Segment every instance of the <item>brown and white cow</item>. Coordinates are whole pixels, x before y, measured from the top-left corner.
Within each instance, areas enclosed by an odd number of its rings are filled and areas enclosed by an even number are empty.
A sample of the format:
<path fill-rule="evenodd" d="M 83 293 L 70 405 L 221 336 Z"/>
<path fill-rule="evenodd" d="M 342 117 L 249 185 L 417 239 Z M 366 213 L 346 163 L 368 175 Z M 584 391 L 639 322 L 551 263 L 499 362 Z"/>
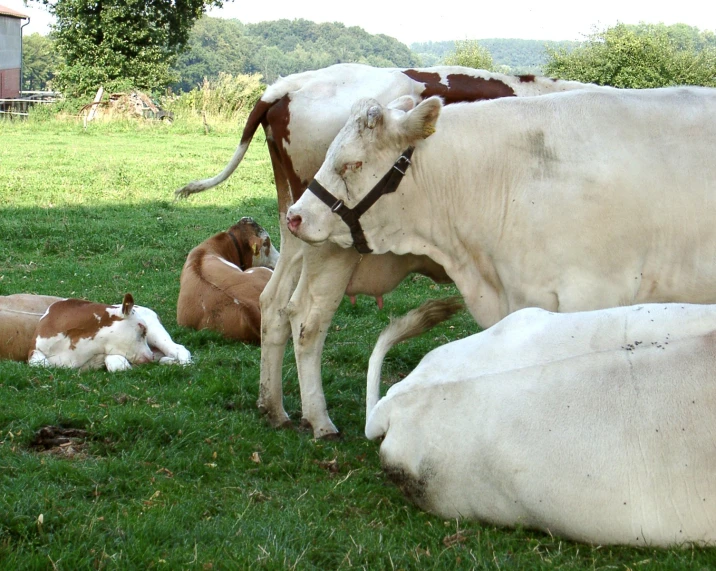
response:
<path fill-rule="evenodd" d="M 531 307 L 517 311 L 485 331 L 442 346 L 428 353 L 411 373 L 379 400 L 380 368 L 385 355 L 392 345 L 425 329 L 420 320 L 426 305 L 391 323 L 381 335 L 369 362 L 366 437 L 381 440 L 380 459 L 386 473 L 417 506 L 445 518 L 467 518 L 507 527 L 522 526 L 589 543 L 658 546 L 716 543 L 716 382 L 716 305 L 647 304 L 584 312 L 558 314 Z"/>
<path fill-rule="evenodd" d="M 132 365 L 156 361 L 162 364 L 190 364 L 192 355 L 186 348 L 173 342 L 154 311 L 148 308 L 134 305 L 131 294 L 126 294 L 122 304 L 109 305 L 82 300 L 27 294 L 17 294 L 0 298 L 0 358 L 27 361 L 32 365 L 91 369 L 105 367 L 110 371 L 125 370 Z"/>
<path fill-rule="evenodd" d="M 393 164 L 406 173 L 396 190 L 383 196 L 359 220 L 367 245 L 377 253 L 425 253 L 442 266 L 460 290 L 475 320 L 487 328 L 515 310 L 531 306 L 566 312 L 658 301 L 716 303 L 716 139 L 716 89 L 686 87 L 643 90 L 598 89 L 443 107 L 439 98 L 429 98 L 408 112 L 386 108 L 374 101 L 362 101 L 332 145 L 314 183 L 343 202 L 340 213 L 365 210 L 364 200 L 386 173 L 398 173 Z M 352 247 L 354 231 L 314 193 L 308 191 L 288 212 L 289 227 L 300 237 L 315 244 L 329 240 L 345 248 Z M 412 166 L 402 164 L 413 147 Z"/>
<path fill-rule="evenodd" d="M 259 297 L 270 278 L 279 256 L 266 231 L 251 218 L 245 217 L 226 231 L 217 233 L 191 250 L 183 267 L 180 279 L 180 290 L 177 305 L 177 324 L 196 329 L 211 329 L 219 332 L 226 337 L 246 342 L 259 343 L 261 339 L 261 314 L 259 304 Z"/>
<path fill-rule="evenodd" d="M 285 225 L 285 215 L 290 205 L 298 200 L 323 161 L 329 145 L 345 122 L 354 103 L 362 97 L 372 97 L 385 104 L 395 100 L 420 100 L 438 94 L 448 103 L 485 100 L 501 97 L 528 96 L 586 88 L 585 84 L 532 76 L 513 76 L 462 67 L 441 67 L 417 69 L 375 68 L 358 64 L 339 64 L 327 68 L 288 76 L 268 87 L 248 118 L 240 143 L 226 168 L 213 178 L 190 183 L 176 192 L 181 197 L 208 189 L 226 180 L 240 163 L 259 125 L 264 127 L 276 184 L 281 235 L 281 258 L 261 297 L 262 324 L 260 393 L 258 404 L 275 427 L 290 422 L 283 405 L 281 372 L 285 347 L 292 331 L 302 400 L 303 421 L 311 425 L 316 437 L 329 437 L 338 433 L 328 414 L 321 381 L 320 365 L 322 349 L 331 320 L 344 294 L 366 293 L 377 298 L 393 289 L 410 272 L 419 272 L 439 281 L 450 281 L 443 269 L 424 255 L 409 255 L 409 259 L 388 253 L 375 260 L 376 256 L 363 256 L 327 243 L 317 248 L 308 247 L 289 233 Z"/>

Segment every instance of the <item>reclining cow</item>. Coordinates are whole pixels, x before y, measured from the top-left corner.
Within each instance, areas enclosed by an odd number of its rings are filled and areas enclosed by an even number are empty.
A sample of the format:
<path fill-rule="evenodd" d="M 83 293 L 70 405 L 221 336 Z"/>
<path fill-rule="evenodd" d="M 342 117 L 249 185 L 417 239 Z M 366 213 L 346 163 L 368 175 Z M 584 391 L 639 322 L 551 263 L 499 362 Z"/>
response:
<path fill-rule="evenodd" d="M 259 343 L 261 338 L 261 314 L 259 304 L 259 297 L 270 278 L 279 256 L 266 231 L 251 218 L 245 217 L 226 231 L 212 236 L 191 250 L 183 267 L 180 279 L 180 289 L 177 306 L 177 324 L 196 329 L 211 329 L 219 332 L 226 337 L 246 342 Z"/>
<path fill-rule="evenodd" d="M 712 433 L 716 422 L 716 305 L 649 304 L 559 315 L 532 307 L 515 312 L 484 332 L 442 346 L 428 353 L 411 373 L 379 400 L 380 367 L 390 346 L 425 329 L 420 320 L 425 306 L 391 323 L 381 335 L 371 358 L 368 376 L 366 437 L 381 440 L 380 459 L 386 473 L 416 505 L 441 517 L 475 519 L 501 526 L 522 526 L 589 543 L 658 546 L 716 542 L 716 443 Z"/>
<path fill-rule="evenodd" d="M 332 145 L 314 183 L 288 213 L 288 227 L 299 237 L 314 244 L 329 241 L 347 249 L 355 243 L 376 253 L 424 253 L 443 266 L 457 286 L 476 322 L 487 328 L 519 308 L 534 306 L 561 312 L 594 309 L 654 301 L 716 302 L 716 154 L 716 88 L 670 88 L 647 90 L 620 90 L 604 88 L 520 99 L 507 99 L 444 107 L 438 98 L 427 99 L 409 112 L 388 109 L 373 101 L 362 101 Z M 377 198 L 377 207 L 367 208 Z"/>
<path fill-rule="evenodd" d="M 289 205 L 298 200 L 323 161 L 329 145 L 347 119 L 353 103 L 362 97 L 373 97 L 385 104 L 396 99 L 418 100 L 438 94 L 448 103 L 485 100 L 499 97 L 526 96 L 585 88 L 584 84 L 532 76 L 513 76 L 462 67 L 441 67 L 422 69 L 396 69 L 374 68 L 357 64 L 338 64 L 324 69 L 291 75 L 268 87 L 248 118 L 240 143 L 230 162 L 220 174 L 210 179 L 190 183 L 176 192 L 180 197 L 203 191 L 225 181 L 240 163 L 259 125 L 264 127 L 277 189 L 281 236 L 281 258 L 261 297 L 262 326 L 260 391 L 258 404 L 275 427 L 290 422 L 283 406 L 281 371 L 285 346 L 292 331 L 302 400 L 303 421 L 312 426 L 315 437 L 329 437 L 338 433 L 328 414 L 321 382 L 320 361 L 323 345 L 332 317 L 344 295 L 369 294 L 381 301 L 381 296 L 396 287 L 409 272 L 419 272 L 439 282 L 450 281 L 442 267 L 422 254 L 399 257 L 390 253 L 377 257 L 339 249 L 329 244 L 313 249 L 296 239 L 286 230 L 285 217 Z"/>
<path fill-rule="evenodd" d="M 162 364 L 187 364 L 191 362 L 190 352 L 181 345 L 174 343 L 155 312 L 148 308 L 134 305 L 132 294 L 126 294 L 122 304 L 109 305 L 82 300 L 23 294 L 0 297 L 0 358 L 26 361 L 35 366 L 53 366 L 83 369 L 96 369 L 105 366 L 108 371 L 127 370 L 133 365 L 157 361 Z"/>

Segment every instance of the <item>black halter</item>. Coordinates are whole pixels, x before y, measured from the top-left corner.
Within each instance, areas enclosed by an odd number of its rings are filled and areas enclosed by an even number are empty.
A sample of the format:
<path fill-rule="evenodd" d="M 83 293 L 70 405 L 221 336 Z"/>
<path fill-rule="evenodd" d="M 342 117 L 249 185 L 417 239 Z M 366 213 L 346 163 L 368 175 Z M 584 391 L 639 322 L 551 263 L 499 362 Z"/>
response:
<path fill-rule="evenodd" d="M 338 199 L 327 190 L 315 179 L 308 185 L 308 189 L 334 212 L 340 216 L 350 229 L 354 244 L 357 251 L 363 254 L 372 252 L 368 245 L 360 223 L 359 219 L 382 195 L 394 192 L 397 188 L 411 163 L 410 159 L 414 151 L 414 147 L 409 147 L 402 154 L 392 167 L 360 202 L 352 209 L 347 207 L 342 200 Z"/>

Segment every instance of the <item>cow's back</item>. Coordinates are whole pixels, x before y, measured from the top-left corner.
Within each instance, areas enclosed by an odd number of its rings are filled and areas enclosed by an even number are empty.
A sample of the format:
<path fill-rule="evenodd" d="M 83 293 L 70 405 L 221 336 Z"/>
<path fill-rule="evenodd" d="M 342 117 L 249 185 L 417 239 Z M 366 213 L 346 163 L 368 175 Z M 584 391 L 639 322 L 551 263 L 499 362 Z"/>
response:
<path fill-rule="evenodd" d="M 445 106 L 434 134 L 417 148 L 413 159 L 422 181 L 418 192 L 408 178 L 404 192 L 412 197 L 405 218 L 422 221 L 418 213 L 430 208 L 432 225 L 445 229 L 432 238 L 440 250 L 433 259 L 444 266 L 468 301 L 472 314 L 484 328 L 517 309 L 534 306 L 557 311 L 577 311 L 655 301 L 716 302 L 716 235 L 713 225 L 716 213 L 716 88 L 669 88 L 654 90 L 620 90 L 604 88 L 525 98 L 506 98 L 468 106 Z M 401 251 L 425 251 L 422 242 L 400 244 Z M 384 210 L 396 212 L 398 198 L 386 197 Z M 446 172 L 452 173 L 450 189 L 441 189 Z M 479 284 L 491 284 L 491 290 L 474 294 Z M 452 246 L 456 240 L 465 247 L 457 253 Z M 476 269 L 474 259 L 490 261 Z M 455 141 L 471 141 L 471 145 L 455 145 Z"/>
<path fill-rule="evenodd" d="M 29 351 L 33 344 L 36 329 L 40 319 L 52 303 L 64 299 L 59 297 L 29 294 L 15 294 L 7 296 L 0 296 L 0 359 L 7 359 L 19 361 L 27 361 Z"/>
<path fill-rule="evenodd" d="M 501 372 L 484 374 L 479 355 L 463 354 L 461 374 L 455 365 L 442 377 L 433 373 L 408 391 L 394 391 L 378 403 L 371 416 L 382 417 L 386 431 L 380 458 L 388 474 L 418 505 L 443 517 L 467 517 L 506 526 L 525 525 L 582 541 L 613 544 L 658 545 L 716 541 L 716 443 L 711 435 L 716 422 L 716 385 L 712 380 L 716 364 L 716 332 L 704 326 L 699 334 L 694 313 L 682 325 L 677 317 L 668 328 L 660 328 L 663 342 L 645 344 L 616 328 L 611 334 L 614 348 L 604 350 L 583 345 L 581 354 L 530 366 L 516 365 Z M 683 325 L 693 333 L 676 340 L 665 337 Z M 419 366 L 406 380 L 428 373 Z M 712 321 L 714 309 L 705 308 L 705 316 Z"/>
<path fill-rule="evenodd" d="M 243 271 L 212 251 L 210 247 L 202 244 L 192 250 L 187 258 L 180 277 L 180 290 L 177 306 L 177 321 L 179 325 L 199 330 L 204 329 L 216 330 L 226 337 L 246 342 L 258 343 L 260 339 L 260 327 L 261 317 L 259 305 L 259 297 L 273 272 L 267 268 L 259 267 Z"/>

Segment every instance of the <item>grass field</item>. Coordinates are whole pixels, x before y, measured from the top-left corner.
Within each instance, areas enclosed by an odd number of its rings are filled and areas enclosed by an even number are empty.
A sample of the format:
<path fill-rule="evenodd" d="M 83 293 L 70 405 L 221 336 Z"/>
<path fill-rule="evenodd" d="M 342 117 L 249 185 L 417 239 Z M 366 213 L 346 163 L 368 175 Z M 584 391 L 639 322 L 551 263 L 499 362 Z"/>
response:
<path fill-rule="evenodd" d="M 237 129 L 217 129 L 210 134 L 180 125 L 91 124 L 87 131 L 72 122 L 0 122 L 0 296 L 21 292 L 80 297 L 115 304 L 131 291 L 137 303 L 156 309 L 173 338 L 191 350 L 197 362 L 187 368 L 146 365 L 121 373 L 31 369 L 23 363 L 0 362 L 0 569 L 422 569 L 716 569 L 716 550 L 687 548 L 673 550 L 606 548 L 576 544 L 527 530 L 503 530 L 471 522 L 445 521 L 417 510 L 381 475 L 376 445 L 363 437 L 365 374 L 372 345 L 391 314 L 398 316 L 427 298 L 455 294 L 454 287 L 436 286 L 422 276 L 406 280 L 379 311 L 371 299 L 361 297 L 355 307 L 344 300 L 332 324 L 323 361 L 323 378 L 331 414 L 344 436 L 339 442 L 314 441 L 309 432 L 271 429 L 256 409 L 261 349 L 224 340 L 217 334 L 178 328 L 174 315 L 181 268 L 189 249 L 213 233 L 224 230 L 242 216 L 253 216 L 278 241 L 277 209 L 268 155 L 259 136 L 236 174 L 223 186 L 185 202 L 173 203 L 173 190 L 191 180 L 215 174 L 228 160 L 238 140 Z M 469 316 L 463 314 L 423 336 L 393 349 L 384 366 L 384 377 L 393 383 L 409 372 L 429 349 L 477 331 Z M 38 429 L 47 425 L 84 429 L 88 438 L 62 451 L 38 451 L 30 446 Z M 287 411 L 298 421 L 300 404 L 293 354 L 288 350 L 284 368 Z"/>

